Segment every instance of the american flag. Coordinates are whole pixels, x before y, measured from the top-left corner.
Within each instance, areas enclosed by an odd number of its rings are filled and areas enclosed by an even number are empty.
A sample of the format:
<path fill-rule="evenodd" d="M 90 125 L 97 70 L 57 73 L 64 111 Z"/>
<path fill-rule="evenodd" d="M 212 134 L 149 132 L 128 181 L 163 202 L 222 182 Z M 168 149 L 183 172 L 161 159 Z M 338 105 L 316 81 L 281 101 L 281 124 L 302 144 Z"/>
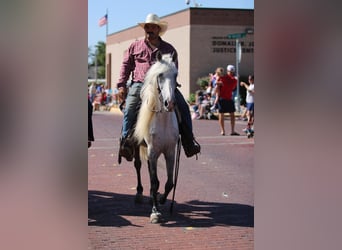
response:
<path fill-rule="evenodd" d="M 98 23 L 101 28 L 102 26 L 107 24 L 107 14 L 105 15 L 104 16 L 100 18 Z"/>

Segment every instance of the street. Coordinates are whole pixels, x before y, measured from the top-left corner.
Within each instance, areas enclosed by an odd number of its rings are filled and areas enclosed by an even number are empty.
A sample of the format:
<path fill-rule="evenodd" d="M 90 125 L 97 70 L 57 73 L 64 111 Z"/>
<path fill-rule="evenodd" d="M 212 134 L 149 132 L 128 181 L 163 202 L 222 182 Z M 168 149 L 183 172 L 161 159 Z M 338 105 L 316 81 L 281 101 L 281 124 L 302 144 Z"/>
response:
<path fill-rule="evenodd" d="M 254 199 L 253 184 L 254 138 L 248 139 L 241 130 L 247 125 L 244 121 L 236 121 L 236 130 L 242 136 L 221 136 L 218 121 L 214 120 L 193 120 L 194 134 L 201 147 L 201 153 L 198 157 L 186 158 L 183 149 L 181 155 L 179 173 L 172 216 L 169 211 L 172 196 L 171 192 L 165 205 L 161 206 L 163 221 L 159 224 L 150 224 L 149 219 L 151 208 L 149 201 L 149 180 L 147 166 L 143 161 L 142 174 L 142 180 L 144 188 L 144 204 L 134 204 L 135 189 L 137 184 L 135 171 L 133 163 L 125 160 L 119 165 L 117 161 L 117 157 L 122 119 L 122 114 L 118 111 L 94 111 L 93 116 L 93 122 L 95 141 L 88 150 L 88 249 L 240 249 L 247 249 L 252 250 L 254 246 Z M 166 177 L 165 163 L 160 156 L 158 173 L 160 182 L 160 191 L 163 191 Z M 230 122 L 228 116 L 225 121 L 226 132 L 230 135 Z"/>

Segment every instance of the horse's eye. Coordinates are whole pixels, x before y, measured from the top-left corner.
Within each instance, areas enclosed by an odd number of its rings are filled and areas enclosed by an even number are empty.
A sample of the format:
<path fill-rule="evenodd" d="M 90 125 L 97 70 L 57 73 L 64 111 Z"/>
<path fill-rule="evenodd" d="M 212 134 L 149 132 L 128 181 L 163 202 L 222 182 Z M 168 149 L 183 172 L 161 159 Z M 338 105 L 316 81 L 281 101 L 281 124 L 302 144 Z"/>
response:
<path fill-rule="evenodd" d="M 158 77 L 159 81 L 162 81 L 164 78 L 163 74 L 159 74 Z"/>

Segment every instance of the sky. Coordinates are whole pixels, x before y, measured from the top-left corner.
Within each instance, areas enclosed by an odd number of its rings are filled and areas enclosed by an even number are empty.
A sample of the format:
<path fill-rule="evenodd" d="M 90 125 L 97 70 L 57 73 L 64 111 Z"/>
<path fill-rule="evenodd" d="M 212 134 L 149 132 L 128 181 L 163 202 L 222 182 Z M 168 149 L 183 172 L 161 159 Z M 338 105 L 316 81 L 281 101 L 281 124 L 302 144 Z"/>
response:
<path fill-rule="evenodd" d="M 149 13 L 153 13 L 161 17 L 195 6 L 197 3 L 199 7 L 208 8 L 221 8 L 244 9 L 254 9 L 254 0 L 191 0 L 189 5 L 186 4 L 186 0 L 121 0 L 88 0 L 88 46 L 93 50 L 98 41 L 106 41 L 106 26 L 99 27 L 98 23 L 99 19 L 105 15 L 108 10 L 108 34 L 114 33 L 133 26 L 137 25 L 138 22 L 143 22 Z"/>

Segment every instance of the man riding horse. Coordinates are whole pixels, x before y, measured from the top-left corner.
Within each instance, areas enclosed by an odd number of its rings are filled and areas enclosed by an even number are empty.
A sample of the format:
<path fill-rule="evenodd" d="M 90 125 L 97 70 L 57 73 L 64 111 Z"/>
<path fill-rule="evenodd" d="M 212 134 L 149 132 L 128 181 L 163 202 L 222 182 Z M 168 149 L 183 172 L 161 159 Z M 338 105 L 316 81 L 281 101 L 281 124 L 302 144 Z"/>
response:
<path fill-rule="evenodd" d="M 148 14 L 144 23 L 138 23 L 145 31 L 145 38 L 134 42 L 130 45 L 124 57 L 117 86 L 121 95 L 126 96 L 121 139 L 120 138 L 119 160 L 122 156 L 128 161 L 132 161 L 134 156 L 134 150 L 133 141 L 130 137 L 132 130 L 137 118 L 137 109 L 140 102 L 140 91 L 144 81 L 145 75 L 148 70 L 156 61 L 156 56 L 158 52 L 162 54 L 170 54 L 177 55 L 176 49 L 170 44 L 159 38 L 167 31 L 167 23 L 160 20 L 158 16 L 154 14 Z M 184 151 L 187 157 L 191 157 L 200 153 L 200 146 L 194 138 L 192 130 L 192 122 L 189 108 L 187 103 L 179 90 L 177 88 L 175 92 L 176 98 L 176 104 L 180 114 L 179 121 L 179 130 Z M 125 85 L 132 73 L 132 81 L 130 86 Z M 175 63 L 178 69 L 178 59 Z M 126 87 L 129 87 L 128 92 Z"/>

